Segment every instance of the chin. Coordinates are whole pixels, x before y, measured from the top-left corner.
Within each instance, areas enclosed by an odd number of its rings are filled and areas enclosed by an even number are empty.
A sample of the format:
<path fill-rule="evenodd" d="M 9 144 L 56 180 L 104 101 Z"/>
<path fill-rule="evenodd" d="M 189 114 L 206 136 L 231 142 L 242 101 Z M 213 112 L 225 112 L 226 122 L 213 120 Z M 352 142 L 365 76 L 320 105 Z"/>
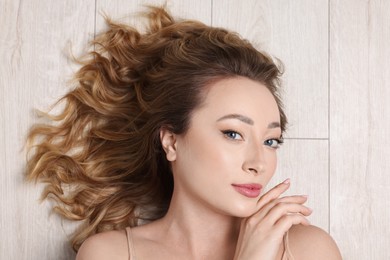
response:
<path fill-rule="evenodd" d="M 246 204 L 242 204 L 236 205 L 232 211 L 231 210 L 231 215 L 235 217 L 242 218 L 246 218 L 252 215 L 257 212 L 256 203 L 251 203 L 250 205 Z"/>

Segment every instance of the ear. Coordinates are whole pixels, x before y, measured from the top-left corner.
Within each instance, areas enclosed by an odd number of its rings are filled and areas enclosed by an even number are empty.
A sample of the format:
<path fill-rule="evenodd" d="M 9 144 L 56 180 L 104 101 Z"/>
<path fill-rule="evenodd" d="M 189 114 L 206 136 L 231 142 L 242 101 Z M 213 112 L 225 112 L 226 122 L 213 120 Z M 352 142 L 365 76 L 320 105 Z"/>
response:
<path fill-rule="evenodd" d="M 173 133 L 169 130 L 166 128 L 164 127 L 160 129 L 160 140 L 163 148 L 166 154 L 166 157 L 168 161 L 172 161 L 171 162 L 176 160 L 176 134 Z"/>

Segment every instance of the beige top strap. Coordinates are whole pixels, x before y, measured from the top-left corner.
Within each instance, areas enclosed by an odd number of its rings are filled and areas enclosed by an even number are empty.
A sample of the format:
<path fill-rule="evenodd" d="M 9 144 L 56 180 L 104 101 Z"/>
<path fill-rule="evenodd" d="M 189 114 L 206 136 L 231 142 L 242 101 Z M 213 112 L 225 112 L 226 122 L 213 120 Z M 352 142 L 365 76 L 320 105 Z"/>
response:
<path fill-rule="evenodd" d="M 289 231 L 288 233 L 287 231 L 283 239 L 284 249 L 283 255 L 282 256 L 282 260 L 294 260 L 294 258 L 291 253 L 289 246 L 289 242 L 288 235 Z"/>
<path fill-rule="evenodd" d="M 128 245 L 129 260 L 136 260 L 135 252 L 134 247 L 133 239 L 132 236 L 131 229 L 130 227 L 126 227 L 126 233 Z"/>

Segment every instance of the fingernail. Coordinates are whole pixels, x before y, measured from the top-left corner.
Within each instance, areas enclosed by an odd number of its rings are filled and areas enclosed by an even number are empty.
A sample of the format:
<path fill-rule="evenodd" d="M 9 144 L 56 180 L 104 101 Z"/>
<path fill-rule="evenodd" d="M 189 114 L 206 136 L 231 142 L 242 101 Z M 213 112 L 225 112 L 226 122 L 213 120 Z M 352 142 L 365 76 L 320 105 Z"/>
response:
<path fill-rule="evenodd" d="M 308 195 L 300 195 L 303 197 L 307 199 L 308 197 Z"/>
<path fill-rule="evenodd" d="M 290 182 L 290 178 L 289 178 L 284 181 L 282 182 L 285 184 L 289 184 Z"/>

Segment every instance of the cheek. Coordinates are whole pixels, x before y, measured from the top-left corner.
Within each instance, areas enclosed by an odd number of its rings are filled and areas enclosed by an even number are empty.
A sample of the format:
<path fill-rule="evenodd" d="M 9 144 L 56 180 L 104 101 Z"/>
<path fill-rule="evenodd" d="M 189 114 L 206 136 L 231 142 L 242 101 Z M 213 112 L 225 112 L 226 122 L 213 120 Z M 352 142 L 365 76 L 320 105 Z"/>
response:
<path fill-rule="evenodd" d="M 221 177 L 228 181 L 238 172 L 241 166 L 239 161 L 242 161 L 241 152 L 237 150 L 237 147 L 230 145 L 222 138 L 216 134 L 208 134 L 198 130 L 197 134 L 188 135 L 182 144 L 178 154 L 178 161 L 181 170 L 185 170 L 188 174 L 195 175 L 198 180 L 213 182 L 213 178 L 221 180 Z"/>
<path fill-rule="evenodd" d="M 213 138 L 213 140 L 198 140 L 194 139 L 191 145 L 192 145 L 191 154 L 188 155 L 195 161 L 201 164 L 200 166 L 206 171 L 210 170 L 213 171 L 225 171 L 230 168 L 234 167 L 235 168 L 239 166 L 240 156 L 240 152 L 238 151 L 232 150 L 232 148 L 227 146 L 226 145 L 223 140 L 215 140 L 218 138 Z"/>

